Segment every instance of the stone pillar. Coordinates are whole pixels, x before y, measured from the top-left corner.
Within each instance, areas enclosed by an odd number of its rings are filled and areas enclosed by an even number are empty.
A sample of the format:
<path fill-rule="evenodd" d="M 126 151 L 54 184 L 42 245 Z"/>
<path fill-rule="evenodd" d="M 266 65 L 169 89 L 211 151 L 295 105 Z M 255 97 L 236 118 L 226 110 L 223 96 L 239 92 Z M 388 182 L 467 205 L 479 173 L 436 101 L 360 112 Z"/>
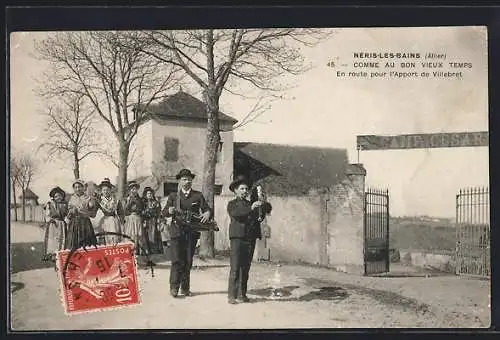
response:
<path fill-rule="evenodd" d="M 349 164 L 346 169 L 344 174 L 344 178 L 330 190 L 330 195 L 328 203 L 328 219 L 327 223 L 328 237 L 327 241 L 328 265 L 340 271 L 356 274 L 364 274 L 364 195 L 366 171 L 362 164 Z"/>
<path fill-rule="evenodd" d="M 319 264 L 323 266 L 328 266 L 329 262 L 328 249 L 329 236 L 328 235 L 328 219 L 329 221 L 328 212 L 328 206 L 330 197 L 327 191 L 318 192 L 319 197 L 319 201 L 320 207 L 319 206 L 320 220 L 320 231 L 321 239 L 325 241 L 319 244 Z"/>

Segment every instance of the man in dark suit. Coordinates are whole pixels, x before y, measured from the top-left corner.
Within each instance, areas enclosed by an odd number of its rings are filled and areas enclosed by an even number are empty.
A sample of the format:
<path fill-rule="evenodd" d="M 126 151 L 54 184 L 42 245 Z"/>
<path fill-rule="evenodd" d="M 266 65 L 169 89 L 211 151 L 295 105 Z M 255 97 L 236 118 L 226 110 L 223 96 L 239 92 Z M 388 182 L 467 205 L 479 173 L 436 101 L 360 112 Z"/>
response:
<path fill-rule="evenodd" d="M 170 292 L 173 297 L 177 297 L 180 287 L 181 293 L 185 296 L 191 296 L 190 285 L 190 273 L 195 249 L 197 242 L 200 237 L 200 232 L 191 230 L 189 226 L 182 223 L 175 216 L 182 211 L 189 211 L 195 214 L 201 214 L 201 222 L 204 223 L 208 221 L 212 213 L 202 193 L 192 189 L 192 181 L 195 176 L 189 169 L 183 169 L 175 176 L 179 183 L 179 188 L 177 192 L 172 193 L 168 196 L 166 204 L 162 212 L 162 216 L 167 218 L 172 217 L 172 221 L 167 228 L 170 240 L 168 241 L 171 251 Z"/>
<path fill-rule="evenodd" d="M 233 304 L 237 303 L 237 299 L 244 303 L 250 301 L 246 295 L 249 272 L 255 248 L 256 238 L 261 239 L 261 231 L 259 219 L 259 213 L 267 214 L 271 212 L 272 206 L 267 202 L 256 201 L 252 203 L 249 199 L 249 191 L 250 183 L 245 177 L 239 176 L 229 186 L 230 190 L 236 194 L 236 198 L 232 200 L 228 203 L 227 210 L 231 219 L 229 228 L 230 248 L 230 273 L 228 287 L 228 303 Z"/>

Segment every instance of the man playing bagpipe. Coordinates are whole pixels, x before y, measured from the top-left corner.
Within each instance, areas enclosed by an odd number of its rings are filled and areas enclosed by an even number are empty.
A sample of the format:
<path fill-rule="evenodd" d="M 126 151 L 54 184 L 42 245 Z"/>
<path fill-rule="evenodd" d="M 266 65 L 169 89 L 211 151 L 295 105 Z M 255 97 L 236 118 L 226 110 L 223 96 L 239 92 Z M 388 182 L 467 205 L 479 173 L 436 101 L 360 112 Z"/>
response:
<path fill-rule="evenodd" d="M 177 297 L 180 287 L 181 293 L 185 296 L 191 296 L 190 285 L 190 272 L 197 242 L 200 237 L 200 230 L 219 230 L 210 223 L 212 212 L 201 192 L 192 189 L 192 182 L 195 176 L 189 169 L 183 169 L 175 176 L 179 183 L 179 187 L 177 192 L 172 193 L 168 196 L 166 204 L 162 212 L 162 218 L 171 218 L 171 223 L 167 223 L 167 228 L 171 253 L 170 292 L 173 297 Z"/>
<path fill-rule="evenodd" d="M 249 300 L 246 294 L 250 268 L 255 248 L 256 239 L 261 239 L 261 222 L 264 216 L 271 212 L 272 208 L 270 203 L 260 200 L 252 201 L 250 197 L 250 182 L 243 176 L 239 176 L 230 184 L 229 189 L 235 193 L 236 198 L 230 201 L 227 206 L 227 211 L 231 219 L 229 228 L 230 248 L 230 272 L 228 286 L 228 303 L 233 304 L 237 304 L 237 299 L 243 302 L 248 302 Z"/>

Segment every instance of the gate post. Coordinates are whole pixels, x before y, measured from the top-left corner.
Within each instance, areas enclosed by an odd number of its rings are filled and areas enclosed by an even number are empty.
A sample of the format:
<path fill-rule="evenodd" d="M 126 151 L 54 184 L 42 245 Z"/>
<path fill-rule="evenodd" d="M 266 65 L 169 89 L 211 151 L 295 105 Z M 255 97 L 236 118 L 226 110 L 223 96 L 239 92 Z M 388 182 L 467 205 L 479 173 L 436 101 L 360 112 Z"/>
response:
<path fill-rule="evenodd" d="M 319 201 L 320 233 L 322 242 L 320 242 L 319 247 L 319 264 L 323 266 L 328 266 L 329 264 L 328 249 L 330 241 L 328 231 L 328 214 L 329 194 L 327 190 L 321 190 L 318 192 L 319 196 Z"/>
<path fill-rule="evenodd" d="M 364 274 L 364 268 L 364 195 L 366 171 L 362 164 L 349 164 L 346 168 L 344 173 L 345 177 L 341 182 L 333 187 L 328 204 L 327 222 L 328 232 L 328 241 L 327 245 L 329 266 L 335 268 L 339 271 L 355 274 Z"/>

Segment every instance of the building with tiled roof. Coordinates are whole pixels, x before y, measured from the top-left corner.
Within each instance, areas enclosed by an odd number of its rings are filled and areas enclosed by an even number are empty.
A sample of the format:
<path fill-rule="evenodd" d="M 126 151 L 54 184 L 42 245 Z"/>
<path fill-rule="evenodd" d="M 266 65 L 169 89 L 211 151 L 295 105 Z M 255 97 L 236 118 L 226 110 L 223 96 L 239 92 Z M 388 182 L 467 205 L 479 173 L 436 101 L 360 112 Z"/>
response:
<path fill-rule="evenodd" d="M 234 172 L 249 177 L 252 181 L 259 182 L 265 187 L 268 194 L 275 195 L 301 195 L 308 194 L 311 189 L 330 187 L 342 179 L 348 167 L 348 160 L 347 149 L 338 149 L 261 143 L 247 142 L 235 142 L 234 147 Z"/>
<path fill-rule="evenodd" d="M 151 119 L 140 127 L 132 147 L 135 151 L 136 158 L 129 167 L 129 179 L 137 179 L 141 184 L 141 189 L 146 186 L 156 187 L 158 196 L 163 196 L 176 188 L 176 182 L 175 176 L 180 169 L 189 167 L 196 175 L 193 185 L 201 189 L 204 152 L 206 143 L 206 128 L 207 120 L 206 105 L 199 99 L 181 90 L 179 92 L 167 97 L 160 102 L 149 106 L 148 111 Z M 219 113 L 221 129 L 227 132 L 221 132 L 221 141 L 217 157 L 216 180 L 216 191 L 229 193 L 228 188 L 233 170 L 233 135 L 232 128 L 237 120 L 221 112 Z M 151 178 L 161 172 L 163 182 L 158 185 L 156 178 Z"/>
<path fill-rule="evenodd" d="M 29 188 L 28 188 L 24 191 L 24 198 L 26 205 L 38 205 L 38 195 L 37 195 Z M 22 203 L 23 195 L 19 195 L 18 197 L 20 201 Z"/>
<path fill-rule="evenodd" d="M 230 194 L 228 187 L 234 175 L 242 174 L 265 185 L 267 194 L 278 195 L 300 195 L 309 193 L 311 189 L 330 187 L 342 179 L 349 169 L 347 150 L 343 149 L 310 147 L 248 142 L 234 142 L 232 128 L 238 121 L 220 111 L 221 133 L 221 141 L 216 170 L 216 193 Z M 141 185 L 141 191 L 146 185 L 156 188 L 156 195 L 160 197 L 165 196 L 170 192 L 177 189 L 176 173 L 183 168 L 190 168 L 196 175 L 193 185 L 201 189 L 204 152 L 206 140 L 206 106 L 202 101 L 187 93 L 180 91 L 160 102 L 149 107 L 151 119 L 139 129 L 139 133 L 135 140 L 138 157 L 129 168 L 129 179 L 137 180 Z M 161 169 L 161 183 L 158 182 L 158 171 L 154 170 L 158 165 Z"/>

